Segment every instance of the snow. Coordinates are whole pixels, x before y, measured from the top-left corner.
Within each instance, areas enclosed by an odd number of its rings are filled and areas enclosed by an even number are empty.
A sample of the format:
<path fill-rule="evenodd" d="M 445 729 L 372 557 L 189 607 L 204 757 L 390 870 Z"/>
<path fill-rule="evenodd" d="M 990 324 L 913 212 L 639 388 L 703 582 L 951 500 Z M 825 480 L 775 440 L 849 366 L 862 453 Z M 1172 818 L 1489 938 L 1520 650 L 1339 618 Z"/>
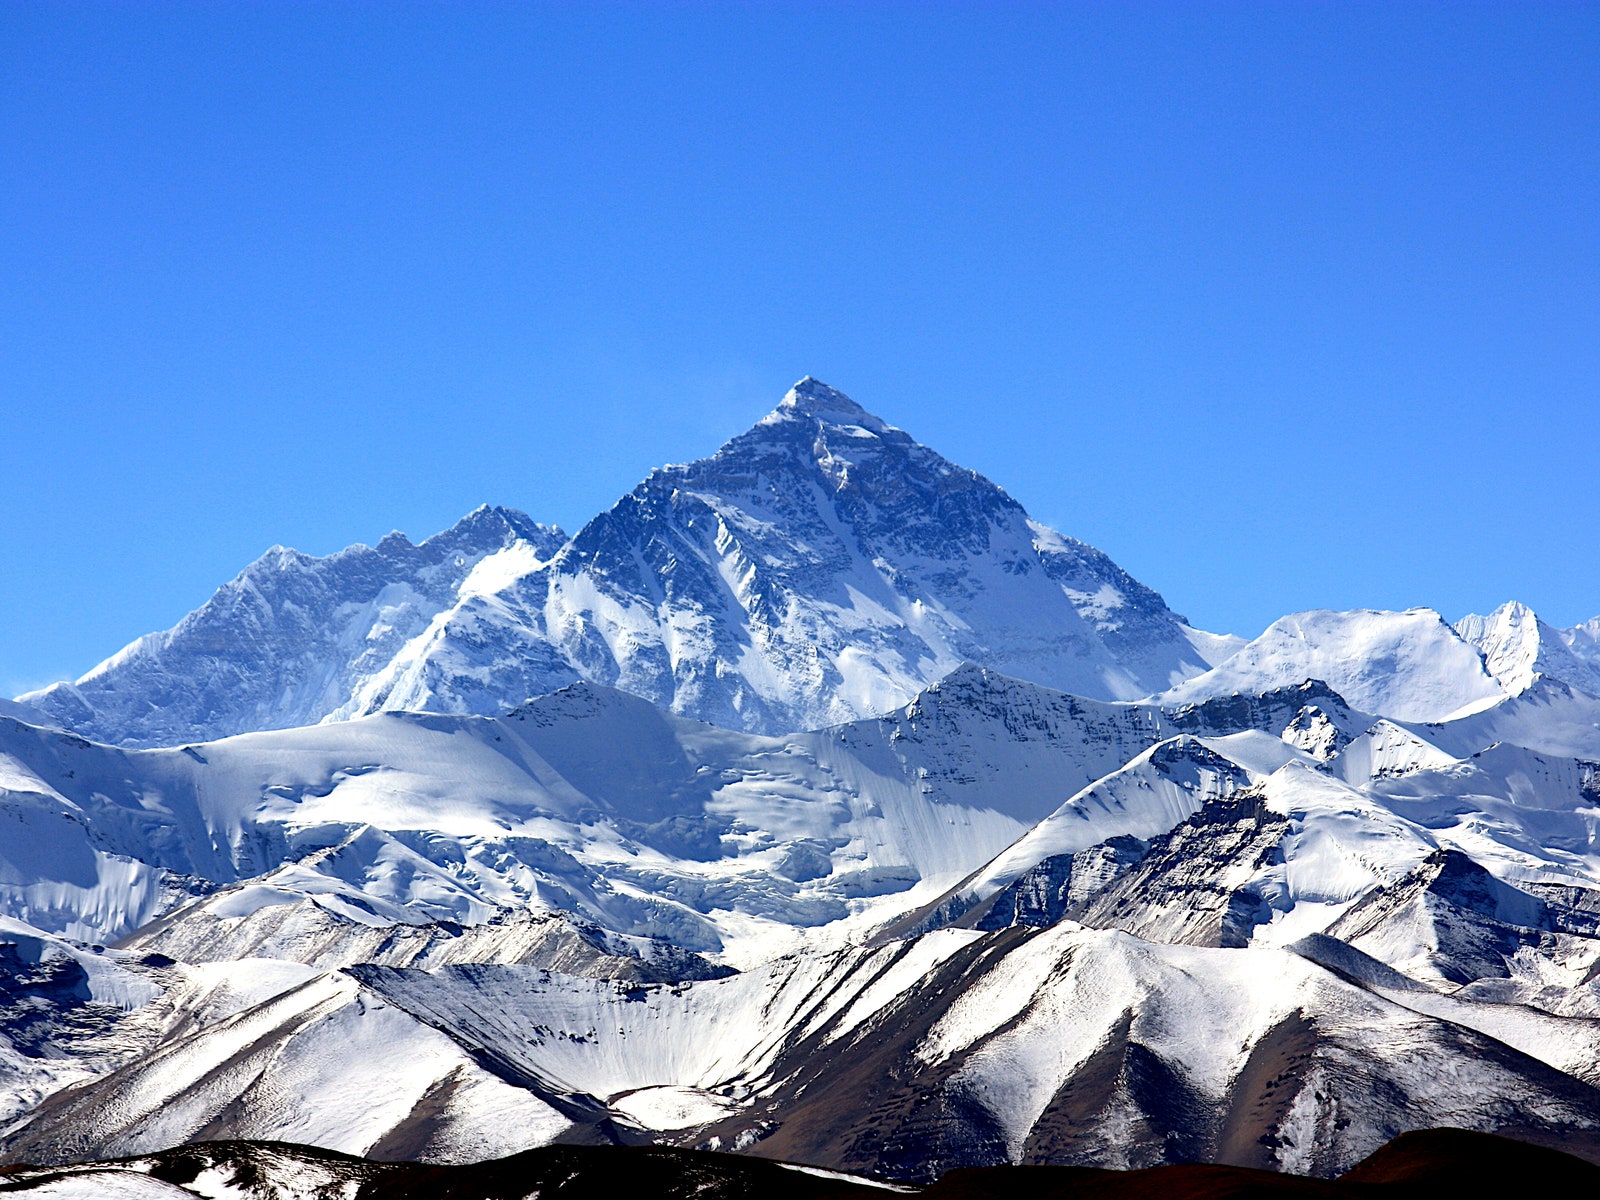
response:
<path fill-rule="evenodd" d="M 190 1200 L 194 1197 L 208 1195 L 222 1197 L 224 1193 L 193 1190 L 164 1182 L 136 1172 L 116 1169 L 99 1169 L 74 1172 L 63 1177 L 24 1188 L 18 1193 L 37 1200 Z"/>
<path fill-rule="evenodd" d="M 767 957 L 782 925 L 846 922 L 863 929 L 941 892 L 1015 841 L 1027 826 L 1158 739 L 1159 719 L 1142 709 L 1092 704 L 972 668 L 937 684 L 896 716 L 781 739 L 734 733 L 671 716 L 636 698 L 587 684 L 553 694 L 502 720 L 407 713 L 241 736 L 178 750 L 114 750 L 41 735 L 20 725 L 0 730 L 0 764 L 14 776 L 15 794 L 36 808 L 23 877 L 9 904 L 18 917 L 96 941 L 121 937 L 169 904 L 180 873 L 231 885 L 195 910 L 216 925 L 207 955 L 227 953 L 216 939 L 229 922 L 240 929 L 235 955 L 261 953 L 267 922 L 300 921 L 305 897 L 357 926 L 437 920 L 481 923 L 502 910 L 553 903 L 622 934 L 662 932 L 690 948 L 726 952 L 736 964 Z M 689 853 L 651 830 L 703 830 L 715 852 Z"/>
<path fill-rule="evenodd" d="M 1439 721 L 1498 702 L 1506 694 L 1486 668 L 1476 648 L 1465 642 L 1434 610 L 1418 608 L 1399 613 L 1363 610 L 1342 613 L 1318 609 L 1283 617 L 1220 665 L 1163 693 L 1157 701 L 1170 705 L 1235 694 L 1255 694 L 1313 679 L 1322 680 L 1357 708 L 1403 721 Z"/>
<path fill-rule="evenodd" d="M 1396 881 L 1437 847 L 1427 831 L 1395 814 L 1364 793 L 1311 768 L 1292 762 L 1268 778 L 1264 785 L 1268 807 L 1290 819 L 1291 831 L 1282 850 L 1284 862 L 1268 870 L 1279 874 L 1295 904 L 1305 900 L 1330 906 L 1347 902 L 1376 885 Z"/>
<path fill-rule="evenodd" d="M 1079 851 L 1121 835 L 1147 839 L 1166 832 L 1199 809 L 1206 801 L 1225 795 L 1246 781 L 1245 769 L 1225 760 L 1213 761 L 1196 739 L 1181 736 L 1158 744 L 1071 798 L 986 865 L 962 890 L 982 900 L 1046 859 Z"/>
<path fill-rule="evenodd" d="M 115 1132 L 117 1153 L 139 1154 L 190 1140 L 208 1126 L 218 1090 L 247 1084 L 255 1100 L 239 1120 L 238 1136 L 313 1144 L 358 1155 L 369 1151 L 428 1095 L 448 1083 L 452 1101 L 463 1106 L 470 1120 L 454 1141 L 467 1155 L 495 1156 L 546 1143 L 569 1126 L 568 1120 L 533 1096 L 486 1074 L 444 1035 L 418 1030 L 406 1016 L 368 999 L 348 976 L 322 976 L 206 1028 L 199 1037 L 171 1043 L 141 1062 L 138 1071 L 124 1075 L 109 1103 L 92 1114 L 88 1128 L 107 1138 Z M 298 1033 L 279 1047 L 262 1037 L 280 1031 L 287 1021 Z"/>
<path fill-rule="evenodd" d="M 863 1186 L 874 1187 L 893 1192 L 912 1193 L 920 1189 L 913 1187 L 889 1183 L 843 1172 L 832 1171 L 821 1168 L 791 1163 L 779 1163 L 778 1165 L 787 1169 L 821 1178 L 839 1180 Z"/>
<path fill-rule="evenodd" d="M 640 1089 L 611 1100 L 611 1109 L 645 1128 L 660 1130 L 677 1130 L 706 1125 L 738 1111 L 741 1106 L 731 1099 L 698 1089 L 675 1086 L 660 1086 Z"/>
<path fill-rule="evenodd" d="M 1485 710 L 1415 729 L 1415 733 L 1451 754 L 1464 757 L 1503 741 L 1543 753 L 1600 761 L 1600 700 L 1557 680 L 1540 677 L 1523 692 Z"/>
<path fill-rule="evenodd" d="M 416 547 L 399 534 L 386 537 L 376 548 L 359 545 L 320 559 L 275 546 L 171 630 L 145 635 L 70 684 L 57 684 L 20 698 L 49 722 L 113 743 L 148 746 L 208 740 L 242 731 L 309 724 L 348 704 L 431 620 L 454 604 L 460 586 L 484 557 L 521 546 L 526 564 L 555 551 L 566 535 L 510 510 L 483 507 Z"/>
<path fill-rule="evenodd" d="M 1462 638 L 1479 649 L 1489 670 L 1509 695 L 1518 695 L 1530 688 L 1538 677 L 1549 677 L 1594 694 L 1600 694 L 1600 670 L 1574 652 L 1563 634 L 1539 620 L 1533 610 L 1518 602 L 1509 602 L 1485 616 L 1470 614 L 1456 623 L 1455 628 Z"/>
<path fill-rule="evenodd" d="M 1347 783 L 1358 786 L 1377 780 L 1402 776 L 1416 771 L 1451 766 L 1455 761 L 1453 757 L 1415 733 L 1386 720 L 1380 720 L 1336 755 L 1330 765 L 1334 772 Z"/>

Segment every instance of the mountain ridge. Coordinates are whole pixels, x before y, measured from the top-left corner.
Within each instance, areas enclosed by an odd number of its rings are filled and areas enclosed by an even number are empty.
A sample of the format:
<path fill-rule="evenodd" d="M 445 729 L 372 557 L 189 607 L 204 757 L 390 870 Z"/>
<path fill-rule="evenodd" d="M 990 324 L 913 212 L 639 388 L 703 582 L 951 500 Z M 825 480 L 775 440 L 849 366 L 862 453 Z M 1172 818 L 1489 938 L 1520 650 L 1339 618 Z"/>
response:
<path fill-rule="evenodd" d="M 114 744 L 164 746 L 397 708 L 495 714 L 582 677 L 726 727 L 774 734 L 887 712 L 968 658 L 1061 689 L 1108 699 L 1134 699 L 1201 671 L 1230 642 L 1195 630 L 1102 552 L 1035 522 L 1002 488 L 948 461 L 829 386 L 807 376 L 766 416 L 705 460 L 660 468 L 570 538 L 511 510 L 483 508 L 415 548 L 399 534 L 319 560 L 274 548 L 172 630 L 140 639 L 78 679 L 17 698 L 54 723 Z"/>

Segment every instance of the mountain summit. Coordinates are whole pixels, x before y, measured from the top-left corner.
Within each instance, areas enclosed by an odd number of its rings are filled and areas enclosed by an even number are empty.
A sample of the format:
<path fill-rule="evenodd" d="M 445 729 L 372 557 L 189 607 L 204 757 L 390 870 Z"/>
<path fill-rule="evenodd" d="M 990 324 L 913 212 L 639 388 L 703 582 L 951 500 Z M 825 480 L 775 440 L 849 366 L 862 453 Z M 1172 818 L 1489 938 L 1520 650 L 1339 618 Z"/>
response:
<path fill-rule="evenodd" d="M 489 522 L 481 512 L 417 548 L 402 539 L 319 559 L 273 550 L 173 631 L 142 639 L 80 680 L 23 698 L 57 722 L 115 743 L 160 744 L 392 709 L 496 713 L 580 678 L 615 686 L 681 713 L 734 728 L 771 733 L 827 724 L 889 710 L 965 660 L 1095 699 L 1133 699 L 1205 671 L 1212 639 L 1188 629 L 1156 593 L 1130 577 L 1101 552 L 1031 520 L 1021 505 L 981 475 L 951 463 L 826 384 L 807 376 L 773 411 L 706 460 L 658 469 L 570 540 L 517 514 Z"/>
<path fill-rule="evenodd" d="M 1033 522 L 1015 500 L 981 475 L 953 464 L 827 385 L 808 376 L 771 413 L 706 460 L 658 469 L 555 554 L 490 595 L 467 596 L 359 693 L 341 716 L 392 708 L 497 711 L 579 676 L 638 694 L 666 708 L 732 728 L 772 733 L 819 726 L 889 710 L 965 660 L 1092 698 L 1132 699 L 1196 674 L 1207 666 L 1180 617 L 1098 551 Z"/>
<path fill-rule="evenodd" d="M 808 375 L 794 385 L 768 420 L 779 419 L 784 413 L 839 424 L 855 424 L 877 434 L 889 428 L 883 421 L 867 411 L 845 394 Z"/>

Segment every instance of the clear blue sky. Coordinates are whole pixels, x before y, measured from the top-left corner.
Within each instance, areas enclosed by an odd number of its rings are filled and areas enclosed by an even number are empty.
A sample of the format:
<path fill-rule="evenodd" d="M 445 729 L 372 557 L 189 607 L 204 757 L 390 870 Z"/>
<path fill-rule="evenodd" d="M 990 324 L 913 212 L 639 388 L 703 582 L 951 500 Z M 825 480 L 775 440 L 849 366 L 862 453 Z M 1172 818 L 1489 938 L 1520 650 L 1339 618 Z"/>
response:
<path fill-rule="evenodd" d="M 1518 596 L 1563 625 L 1600 613 L 1600 4 L 1314 4 L 965 5 L 4 4 L 0 14 L 0 688 L 15 690 L 81 671 L 137 634 L 170 625 L 273 542 L 322 553 L 399 528 L 420 539 L 487 501 L 575 528 L 659 463 L 698 457 L 755 421 L 796 377 L 811 372 L 1019 497 L 1036 516 L 1101 547 L 1202 626 L 1250 634 L 1295 608 L 1433 605 L 1452 617 Z"/>

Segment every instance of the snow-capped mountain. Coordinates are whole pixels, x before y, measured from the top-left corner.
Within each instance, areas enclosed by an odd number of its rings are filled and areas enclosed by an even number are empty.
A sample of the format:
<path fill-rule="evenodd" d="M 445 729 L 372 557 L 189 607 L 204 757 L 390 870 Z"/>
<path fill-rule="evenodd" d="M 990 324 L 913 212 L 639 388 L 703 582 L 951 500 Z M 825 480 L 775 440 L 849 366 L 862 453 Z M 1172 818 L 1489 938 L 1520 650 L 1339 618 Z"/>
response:
<path fill-rule="evenodd" d="M 888 712 L 966 660 L 1090 698 L 1135 699 L 1203 671 L 1236 641 L 1195 631 L 1100 551 L 1032 521 L 1019 503 L 977 473 L 956 466 L 824 384 L 807 378 L 790 391 L 776 410 L 706 460 L 660 469 L 570 540 L 509 510 L 482 510 L 415 548 L 398 535 L 321 560 L 274 549 L 173 630 L 141 639 L 79 680 L 18 698 L 53 723 L 115 745 L 168 745 L 392 709 L 497 714 L 580 678 L 618 687 L 666 708 L 730 728 L 773 734 Z"/>
<path fill-rule="evenodd" d="M 275 546 L 170 631 L 143 636 L 72 683 L 60 683 L 19 698 L 23 719 L 43 720 L 110 744 L 169 745 L 316 722 L 347 701 L 355 689 L 423 632 L 443 610 L 482 585 L 479 568 L 488 559 L 549 557 L 566 539 L 563 532 L 508 509 L 482 507 L 446 531 L 416 545 L 394 532 L 372 547 L 359 545 L 320 559 Z"/>
<path fill-rule="evenodd" d="M 1433 610 L 1294 613 L 1249 642 L 1196 631 L 1101 553 L 1037 524 L 1002 490 L 807 378 L 766 418 L 704 461 L 661 469 L 572 538 L 511 511 L 485 508 L 418 546 L 397 535 L 321 559 L 274 549 L 171 631 L 143 638 L 84 677 L 0 706 L 0 1161 L 67 1162 L 218 1138 L 277 1139 L 382 1158 L 464 1163 L 557 1142 L 664 1143 L 797 1160 L 823 1169 L 925 1181 L 948 1167 L 1029 1161 L 1124 1167 L 1203 1159 L 1326 1175 L 1345 1170 L 1401 1129 L 1434 1123 L 1501 1131 L 1600 1157 L 1600 626 L 1555 630 L 1517 603 L 1449 625 Z M 279 1148 L 270 1170 L 311 1169 Z"/>
<path fill-rule="evenodd" d="M 1562 632 L 1541 621 L 1531 609 L 1518 602 L 1508 602 L 1486 616 L 1470 614 L 1454 624 L 1458 634 L 1482 653 L 1487 668 L 1508 695 L 1520 695 L 1539 678 L 1550 678 L 1593 694 L 1600 695 L 1600 663 L 1584 658 L 1572 648 L 1584 644 L 1585 626 Z"/>
<path fill-rule="evenodd" d="M 1502 700 L 1507 693 L 1486 665 L 1481 651 L 1431 609 L 1419 608 L 1400 613 L 1364 610 L 1350 612 L 1312 611 L 1285 616 L 1211 670 L 1179 684 L 1158 698 L 1169 704 L 1231 694 L 1251 695 L 1311 678 L 1323 681 L 1361 710 L 1405 721 L 1442 721 Z"/>
<path fill-rule="evenodd" d="M 97 943 L 123 938 L 175 907 L 138 940 L 149 949 L 192 960 L 250 956 L 271 943 L 317 961 L 393 961 L 394 949 L 377 950 L 373 927 L 422 955 L 425 938 L 404 928 L 441 922 L 476 926 L 533 907 L 568 912 L 623 937 L 658 937 L 691 951 L 724 952 L 741 965 L 794 941 L 796 929 L 869 928 L 941 893 L 1099 779 L 1122 779 L 1150 746 L 1168 745 L 1154 763 L 1182 774 L 1184 757 L 1215 754 L 1179 730 L 1224 737 L 1263 725 L 1267 747 L 1233 748 L 1259 774 L 1298 754 L 1275 734 L 1308 707 L 1309 689 L 1243 706 L 1222 704 L 1166 712 L 1143 705 L 1089 701 L 966 665 L 887 716 L 779 738 L 723 730 L 665 712 L 632 695 L 590 683 L 574 684 L 499 718 L 395 713 L 160 750 L 112 748 L 0 718 L 1 905 L 39 929 Z M 1122 833 L 1160 833 L 1199 802 L 1119 794 L 1074 823 L 1086 845 Z"/>
<path fill-rule="evenodd" d="M 1592 666 L 1600 668 L 1600 615 L 1571 628 L 1556 631 L 1563 642 L 1575 656 Z"/>
<path fill-rule="evenodd" d="M 706 460 L 656 471 L 608 512 L 596 517 L 550 560 L 509 581 L 495 595 L 465 600 L 359 693 L 352 712 L 401 707 L 494 712 L 551 686 L 545 670 L 524 648 L 547 642 L 582 675 L 726 727 L 771 732 L 810 728 L 890 710 L 965 660 L 1091 698 L 1133 699 L 1204 669 L 1211 640 L 1194 636 L 1162 600 L 1099 552 L 1030 520 L 1024 509 L 986 478 L 952 464 L 824 384 L 808 377 L 791 390 L 775 411 Z"/>
<path fill-rule="evenodd" d="M 187 1008 L 207 1014 L 179 1036 L 160 1037 L 119 1071 L 57 1095 L 45 1115 L 17 1128 L 4 1143 L 7 1156 L 34 1164 L 149 1152 L 198 1138 L 245 1137 L 304 1142 L 374 1157 L 470 1162 L 558 1140 L 605 1141 L 648 1130 L 659 1140 L 747 1152 L 891 1178 L 929 1179 L 952 1167 L 1030 1161 L 1128 1166 L 1211 1159 L 1325 1174 L 1345 1170 L 1407 1124 L 1527 1130 L 1551 1136 L 1600 1127 L 1600 1091 L 1570 1071 L 1591 1072 L 1600 1040 L 1591 1023 L 1508 1013 L 1496 1037 L 1461 1019 L 1466 1003 L 1431 1014 L 1428 996 L 1362 980 L 1386 969 L 1347 946 L 1333 969 L 1292 950 L 1173 946 L 1070 924 L 1046 930 L 942 931 L 888 945 L 785 958 L 725 979 L 672 986 L 622 985 L 511 965 L 259 972 L 251 963 L 226 985 L 215 972 L 185 982 Z M 1437 1087 L 1439 1062 L 1459 1064 L 1452 1087 Z"/>
<path fill-rule="evenodd" d="M 1412 1122 L 1523 1130 L 1572 1146 L 1600 1122 L 1593 1054 L 1600 1044 L 1600 853 L 1594 764 L 1483 739 L 1485 710 L 1442 725 L 1409 727 L 1360 713 L 1320 682 L 1178 706 L 1086 700 L 966 665 L 888 715 L 780 738 L 716 729 L 598 684 L 573 684 L 501 718 L 395 713 L 155 751 L 114 748 L 12 722 L 0 727 L 7 821 L 4 903 L 18 948 L 0 1084 L 15 1116 L 2 1153 L 37 1161 L 144 1152 L 202 1136 L 288 1139 L 354 1153 L 464 1161 L 560 1140 L 660 1140 L 796 1158 L 826 1167 L 923 1179 L 947 1166 L 1012 1160 L 1138 1165 L 1205 1156 L 1329 1174 Z M 816 1104 L 866 1087 L 879 1104 Z M 1452 1088 L 1433 1086 L 1438 1063 L 1453 1063 Z"/>

